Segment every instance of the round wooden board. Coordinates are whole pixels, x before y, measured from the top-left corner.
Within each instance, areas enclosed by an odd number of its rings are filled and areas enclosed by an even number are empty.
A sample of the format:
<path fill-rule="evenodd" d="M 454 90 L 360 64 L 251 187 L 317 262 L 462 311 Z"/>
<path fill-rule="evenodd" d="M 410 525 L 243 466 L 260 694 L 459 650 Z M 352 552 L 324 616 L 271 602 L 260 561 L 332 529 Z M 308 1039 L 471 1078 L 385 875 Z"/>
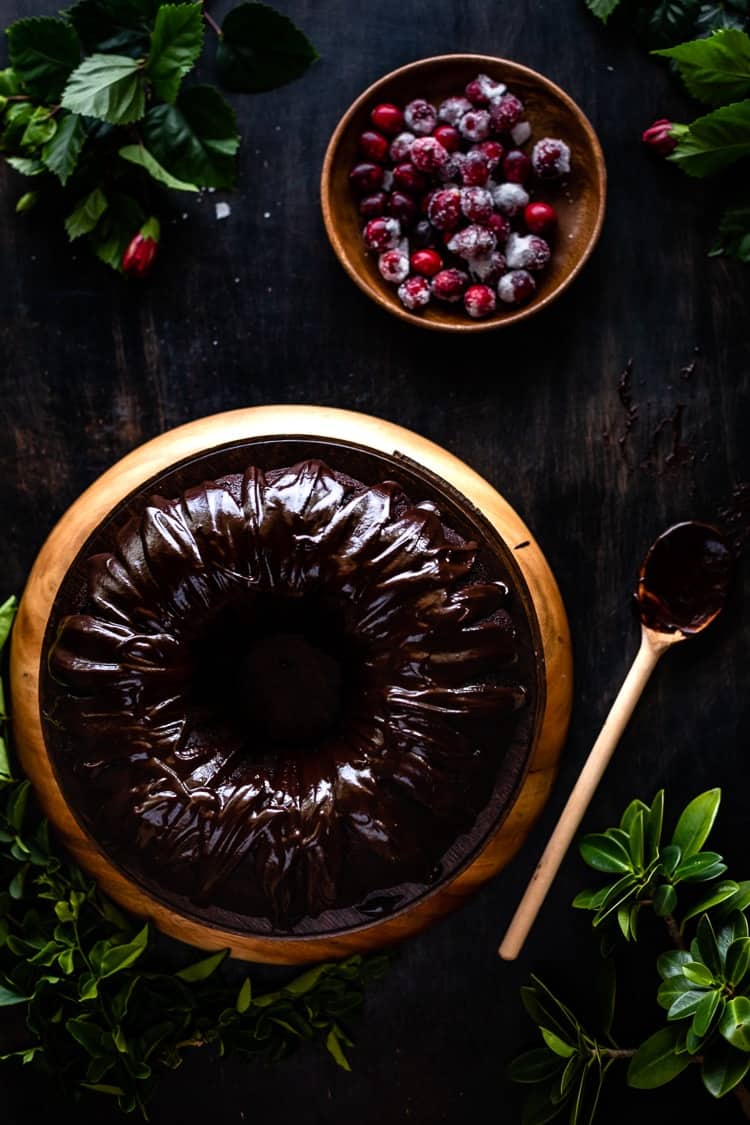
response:
<path fill-rule="evenodd" d="M 460 904 L 476 888 L 503 868 L 518 850 L 547 799 L 566 734 L 572 701 L 572 659 L 568 624 L 556 581 L 531 533 L 513 509 L 491 485 L 456 457 L 415 433 L 378 418 L 325 407 L 284 405 L 246 408 L 200 419 L 168 432 L 134 450 L 94 482 L 66 512 L 43 545 L 29 577 L 13 631 L 11 655 L 11 693 L 15 742 L 23 769 L 31 779 L 42 807 L 65 846 L 116 902 L 173 937 L 208 950 L 229 948 L 234 957 L 264 962 L 299 963 L 346 956 L 400 940 L 419 931 Z M 45 630 L 61 583 L 84 543 L 100 522 L 122 500 L 149 479 L 178 462 L 212 448 L 243 440 L 281 435 L 355 443 L 386 454 L 405 456 L 444 480 L 477 507 L 509 546 L 529 542 L 514 555 L 530 592 L 542 640 L 547 695 L 526 777 L 511 809 L 470 866 L 398 915 L 339 933 L 309 937 L 267 937 L 238 934 L 189 919 L 149 895 L 117 869 L 78 822 L 65 802 L 45 746 L 39 703 L 39 682 Z"/>

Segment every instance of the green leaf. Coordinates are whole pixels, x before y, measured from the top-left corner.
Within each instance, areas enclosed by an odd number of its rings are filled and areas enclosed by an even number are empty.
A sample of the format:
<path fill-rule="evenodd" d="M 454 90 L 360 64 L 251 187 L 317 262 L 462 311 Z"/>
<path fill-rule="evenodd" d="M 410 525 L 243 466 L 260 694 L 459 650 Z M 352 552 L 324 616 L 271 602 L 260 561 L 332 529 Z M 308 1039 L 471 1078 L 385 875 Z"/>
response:
<path fill-rule="evenodd" d="M 229 955 L 229 949 L 224 949 L 208 956 L 190 965 L 174 974 L 177 978 L 189 983 L 205 980 L 210 977 Z"/>
<path fill-rule="evenodd" d="M 69 1018 L 66 1022 L 65 1026 L 70 1035 L 80 1044 L 89 1055 L 96 1056 L 100 1054 L 101 1050 L 103 1033 L 101 1028 L 88 1020 L 81 1018 Z"/>
<path fill-rule="evenodd" d="M 715 852 L 701 852 L 686 859 L 684 863 L 680 863 L 674 873 L 674 882 L 703 882 L 722 874 L 726 871 L 726 867 L 722 862 L 722 856 Z"/>
<path fill-rule="evenodd" d="M 99 51 L 125 54 L 141 57 L 147 53 L 150 41 L 150 29 L 159 7 L 159 0 L 78 0 L 67 13 L 88 53 Z"/>
<path fill-rule="evenodd" d="M 685 995 L 685 993 L 694 991 L 692 984 L 681 975 L 670 977 L 662 981 L 657 992 L 657 1002 L 661 1008 L 668 1011 L 677 999 Z"/>
<path fill-rule="evenodd" d="M 632 871 L 631 859 L 625 847 L 617 840 L 603 834 L 590 834 L 583 837 L 578 845 L 582 857 L 589 866 L 601 871 L 609 873 L 628 873 Z"/>
<path fill-rule="evenodd" d="M 673 977 L 681 977 L 684 965 L 693 959 L 687 950 L 671 950 L 659 956 L 657 960 L 657 970 L 662 979 L 666 980 Z"/>
<path fill-rule="evenodd" d="M 71 241 L 94 230 L 108 206 L 108 201 L 101 189 L 96 188 L 80 201 L 65 221 L 65 229 Z"/>
<path fill-rule="evenodd" d="M 650 863 L 658 858 L 663 823 L 664 803 L 664 789 L 658 791 L 652 803 L 651 809 L 644 813 L 644 825 L 645 831 L 644 842 L 646 863 Z"/>
<path fill-rule="evenodd" d="M 147 73 L 158 95 L 166 102 L 174 102 L 178 94 L 182 79 L 192 68 L 201 53 L 203 42 L 203 19 L 200 5 L 192 3 L 166 4 L 159 7 L 151 39 L 151 47 L 148 60 Z"/>
<path fill-rule="evenodd" d="M 644 859 L 644 813 L 640 810 L 633 819 L 630 831 L 629 852 L 632 861 L 633 869 L 640 871 L 643 869 Z"/>
<path fill-rule="evenodd" d="M 622 0 L 586 0 L 586 5 L 590 12 L 599 19 L 602 23 L 606 24 L 609 18 L 619 5 Z"/>
<path fill-rule="evenodd" d="M 550 1051 L 562 1058 L 570 1058 L 575 1052 L 575 1048 L 563 1040 L 553 1032 L 544 1027 L 540 1027 L 540 1031 L 543 1039 Z"/>
<path fill-rule="evenodd" d="M 16 784 L 7 799 L 5 813 L 6 820 L 9 826 L 19 833 L 23 823 L 30 792 L 30 783 L 27 779 Z"/>
<path fill-rule="evenodd" d="M 283 990 L 287 995 L 300 996 L 310 992 L 330 970 L 331 966 L 330 962 L 325 962 L 308 970 L 295 978 L 285 986 Z"/>
<path fill-rule="evenodd" d="M 638 1049 L 629 1064 L 627 1075 L 628 1085 L 638 1089 L 652 1089 L 664 1085 L 680 1074 L 690 1064 L 690 1056 L 685 1054 L 679 1055 L 675 1054 L 675 1048 L 680 1034 L 678 1029 L 666 1027 L 661 1029 L 647 1039 Z"/>
<path fill-rule="evenodd" d="M 704 915 L 698 922 L 695 939 L 691 943 L 690 950 L 693 961 L 702 961 L 718 979 L 722 970 L 721 956 L 713 927 L 708 915 Z"/>
<path fill-rule="evenodd" d="M 750 38 L 745 32 L 734 29 L 717 31 L 711 36 L 653 52 L 674 61 L 689 93 L 698 100 L 717 106 L 742 99 L 750 93 Z"/>
<path fill-rule="evenodd" d="M 728 1001 L 719 1026 L 720 1033 L 727 1041 L 740 1050 L 750 1053 L 750 999 L 744 996 L 738 996 Z"/>
<path fill-rule="evenodd" d="M 93 117 L 111 124 L 125 124 L 135 122 L 144 116 L 146 104 L 141 61 L 118 55 L 93 54 L 85 59 L 72 74 L 65 88 L 62 98 L 63 107 L 76 114 Z"/>
<path fill-rule="evenodd" d="M 342 1048 L 340 1030 L 334 1025 L 330 1030 L 326 1038 L 326 1047 L 328 1051 L 332 1056 L 339 1067 L 346 1071 L 350 1071 L 351 1067 Z"/>
<path fill-rule="evenodd" d="M 74 28 L 64 20 L 52 17 L 36 17 L 20 20 L 10 25 L 7 30 L 9 60 L 14 71 L 27 93 L 36 99 L 49 103 L 57 102 L 69 76 L 79 63 L 80 55 L 80 45 Z"/>
<path fill-rule="evenodd" d="M 668 875 L 672 876 L 680 862 L 681 856 L 681 848 L 671 844 L 660 849 L 660 858 L 665 871 Z"/>
<path fill-rule="evenodd" d="M 653 908 L 657 916 L 664 917 L 673 913 L 677 905 L 677 895 L 672 885 L 668 884 L 662 884 L 656 890 L 653 896 Z"/>
<path fill-rule="evenodd" d="M 21 83 L 20 78 L 11 67 L 4 69 L 0 69 L 0 96 L 11 97 L 21 93 Z"/>
<path fill-rule="evenodd" d="M 99 969 L 99 978 L 106 978 L 132 965 L 144 952 L 148 943 L 148 923 L 142 928 L 131 942 L 115 946 L 105 951 L 101 958 Z"/>
<path fill-rule="evenodd" d="M 181 93 L 175 105 L 159 105 L 149 111 L 143 124 L 143 138 L 147 148 L 156 160 L 175 177 L 186 182 L 208 187 L 229 188 L 234 186 L 236 175 L 235 157 L 240 139 L 237 133 L 234 111 L 213 87 L 195 86 Z"/>
<path fill-rule="evenodd" d="M 705 965 L 700 962 L 690 961 L 683 966 L 683 974 L 687 980 L 702 987 L 710 987 L 714 982 L 713 974 Z"/>
<path fill-rule="evenodd" d="M 728 255 L 746 263 L 750 262 L 750 206 L 741 206 L 726 209 L 719 224 L 717 239 L 711 251 L 710 256 Z"/>
<path fill-rule="evenodd" d="M 622 934 L 626 941 L 629 941 L 631 937 L 631 929 L 630 925 L 631 919 L 631 912 L 629 904 L 625 903 L 618 908 L 616 916 L 618 925 Z"/>
<path fill-rule="evenodd" d="M 750 1055 L 730 1045 L 719 1040 L 705 1051 L 702 1071 L 702 1078 L 705 1088 L 716 1098 L 722 1097 L 737 1086 L 742 1080 L 750 1067 Z"/>
<path fill-rule="evenodd" d="M 250 977 L 246 977 L 241 986 L 236 1001 L 236 1010 L 239 1014 L 243 1014 L 249 1009 L 252 999 L 252 985 Z"/>
<path fill-rule="evenodd" d="M 62 184 L 65 185 L 75 169 L 87 135 L 87 128 L 82 118 L 76 114 L 68 114 L 62 116 L 59 121 L 57 130 L 53 138 L 47 142 L 42 151 L 41 158 L 48 170 L 55 174 Z"/>
<path fill-rule="evenodd" d="M 720 804 L 721 790 L 717 788 L 706 791 L 693 799 L 685 808 L 679 818 L 672 837 L 672 844 L 680 847 L 683 861 L 700 851 L 712 828 Z"/>
<path fill-rule="evenodd" d="M 560 1073 L 563 1068 L 559 1057 L 545 1048 L 541 1047 L 532 1049 L 513 1060 L 509 1065 L 506 1072 L 508 1079 L 520 1084 L 534 1084 L 542 1082 Z"/>
<path fill-rule="evenodd" d="M 736 892 L 738 886 L 734 881 L 726 880 L 716 885 L 709 893 L 690 908 L 683 917 L 682 924 L 683 927 L 688 920 L 701 914 L 729 898 Z"/>
<path fill-rule="evenodd" d="M 299 78 L 319 56 L 307 37 L 294 24 L 290 19 L 263 3 L 242 3 L 228 13 L 222 24 L 222 33 L 217 52 L 217 62 L 222 82 L 228 89 L 252 93 L 273 89 Z"/>
<path fill-rule="evenodd" d="M 122 1097 L 125 1095 L 125 1090 L 118 1086 L 108 1084 L 98 1083 L 80 1082 L 81 1087 L 101 1094 Z"/>
<path fill-rule="evenodd" d="M 11 595 L 0 606 L 0 651 L 1 653 L 9 637 L 12 626 L 17 610 L 17 600 L 15 596 Z"/>
<path fill-rule="evenodd" d="M 596 890 L 583 890 L 577 894 L 571 904 L 574 908 L 579 909 L 598 910 L 603 904 L 609 890 L 606 886 Z"/>
<path fill-rule="evenodd" d="M 675 134 L 678 138 L 678 145 L 668 158 L 679 165 L 687 174 L 697 177 L 705 177 L 722 171 L 736 161 L 750 154 L 750 99 L 719 108 L 694 121 L 688 126 L 675 127 Z"/>
<path fill-rule="evenodd" d="M 145 221 L 146 216 L 139 204 L 130 196 L 120 193 L 113 193 L 109 198 L 109 207 L 91 234 L 90 239 L 94 250 L 98 257 L 113 269 L 120 271 L 124 252 L 128 245 Z"/>
<path fill-rule="evenodd" d="M 161 166 L 142 145 L 130 145 L 119 149 L 119 157 L 131 163 L 143 167 L 153 179 L 172 189 L 185 191 L 196 192 L 200 189 L 194 184 L 184 182 L 174 177 Z"/>
<path fill-rule="evenodd" d="M 694 23 L 700 7 L 700 0 L 650 0 L 636 9 L 636 28 L 649 46 L 670 46 L 685 39 L 692 33 Z"/>
<path fill-rule="evenodd" d="M 26 1002 L 27 997 L 19 994 L 13 990 L 1 985 L 0 986 L 0 1007 L 10 1006 Z"/>
<path fill-rule="evenodd" d="M 562 1104 L 552 1100 L 555 1092 L 556 1081 L 547 1083 L 532 1090 L 524 1102 L 522 1118 L 522 1125 L 545 1125 L 559 1115 L 563 1108 Z"/>
<path fill-rule="evenodd" d="M 677 996 L 668 1010 L 667 1017 L 668 1021 L 674 1021 L 684 1019 L 694 1014 L 706 994 L 704 990 L 698 990 L 688 989 Z"/>
<path fill-rule="evenodd" d="M 741 985 L 750 967 L 750 938 L 744 936 L 734 941 L 729 947 L 726 957 L 726 967 L 725 971 L 727 982 L 734 987 Z"/>
<path fill-rule="evenodd" d="M 739 911 L 744 911 L 750 904 L 750 880 L 739 882 L 737 892 L 718 907 L 714 915 L 723 922 L 725 920 Z"/>
<path fill-rule="evenodd" d="M 28 152 L 34 152 L 53 138 L 57 130 L 57 124 L 50 112 L 46 107 L 41 106 L 34 109 L 26 125 L 20 140 L 21 147 Z"/>

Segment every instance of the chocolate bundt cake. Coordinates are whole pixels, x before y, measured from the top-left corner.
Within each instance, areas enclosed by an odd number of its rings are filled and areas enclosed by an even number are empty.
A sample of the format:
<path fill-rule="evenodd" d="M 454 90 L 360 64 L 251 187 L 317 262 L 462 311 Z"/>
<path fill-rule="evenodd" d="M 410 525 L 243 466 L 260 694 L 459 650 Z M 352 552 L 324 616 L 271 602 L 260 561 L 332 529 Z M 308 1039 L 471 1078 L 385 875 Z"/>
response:
<path fill-rule="evenodd" d="M 522 660 L 510 586 L 481 564 L 479 546 L 445 524 L 432 499 L 414 503 L 397 483 L 364 484 L 312 459 L 287 468 L 249 469 L 181 490 L 173 499 L 152 496 L 107 531 L 109 549 L 80 559 L 81 588 L 54 623 L 42 696 L 46 738 L 60 783 L 76 815 L 105 852 L 139 882 L 200 917 L 287 932 L 327 911 L 357 907 L 363 918 L 401 902 L 395 888 L 433 883 L 457 839 L 472 830 L 492 796 L 533 684 Z M 517 752 L 511 786 L 521 777 Z"/>

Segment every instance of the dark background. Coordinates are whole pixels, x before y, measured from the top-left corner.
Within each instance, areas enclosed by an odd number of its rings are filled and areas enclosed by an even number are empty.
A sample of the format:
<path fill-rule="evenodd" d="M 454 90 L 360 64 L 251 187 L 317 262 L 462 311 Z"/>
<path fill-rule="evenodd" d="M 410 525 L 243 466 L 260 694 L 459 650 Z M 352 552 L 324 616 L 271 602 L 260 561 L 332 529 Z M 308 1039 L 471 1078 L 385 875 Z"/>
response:
<path fill-rule="evenodd" d="M 657 532 L 678 519 L 716 516 L 748 473 L 748 269 L 737 263 L 707 257 L 717 216 L 710 189 L 644 153 L 639 132 L 657 116 L 687 120 L 696 113 L 667 71 L 621 31 L 604 31 L 578 1 L 486 0 L 290 0 L 280 5 L 308 32 L 324 57 L 302 81 L 272 94 L 236 100 L 244 141 L 230 219 L 217 222 L 213 204 L 225 196 L 181 197 L 164 229 L 161 257 L 147 285 L 128 284 L 68 246 L 59 226 L 12 212 L 21 184 L 12 172 L 0 179 L 2 298 L 0 302 L 2 593 L 18 591 L 48 530 L 84 487 L 128 450 L 167 428 L 214 411 L 272 402 L 316 402 L 377 414 L 423 433 L 465 459 L 499 488 L 532 527 L 559 580 L 573 632 L 576 674 L 575 713 L 559 780 L 542 819 L 516 862 L 461 911 L 405 946 L 357 1027 L 352 1075 L 342 1074 L 322 1052 L 310 1048 L 276 1069 L 245 1068 L 198 1052 L 162 1084 L 151 1113 L 155 1122 L 278 1120 L 323 1123 L 401 1121 L 416 1124 L 520 1121 L 517 1097 L 501 1076 L 507 1059 L 535 1041 L 517 989 L 534 969 L 573 996 L 598 957 L 584 919 L 568 907 L 589 876 L 577 856 L 569 856 L 520 962 L 500 963 L 495 947 L 639 642 L 629 600 L 639 559 Z M 524 326 L 468 340 L 434 335 L 402 324 L 373 306 L 345 276 L 326 242 L 318 207 L 318 177 L 326 142 L 339 116 L 362 88 L 389 69 L 422 56 L 464 49 L 506 56 L 544 71 L 577 99 L 601 136 L 610 174 L 609 208 L 601 243 L 579 281 L 551 310 Z M 705 637 L 669 654 L 648 689 L 586 820 L 590 831 L 614 822 L 634 794 L 647 799 L 663 784 L 670 813 L 710 785 L 725 789 L 715 843 L 730 859 L 730 874 L 747 877 L 746 832 L 748 630 L 743 570 L 725 618 Z M 602 1121 L 659 1121 L 666 1110 L 686 1122 L 738 1120 L 735 1102 L 713 1104 L 690 1073 L 665 1094 L 621 1093 L 615 1080 Z M 6 1067 L 1 1086 L 10 1125 L 58 1116 L 62 1107 L 30 1072 Z M 637 1005 L 633 960 L 623 965 L 622 1041 L 655 1025 L 653 960 L 642 959 L 643 1003 Z M 637 421 L 621 449 L 625 420 L 617 380 L 631 357 Z M 48 0 L 1 0 L 2 21 L 53 9 Z M 78 1120 L 113 1121 L 109 1104 L 96 1101 Z M 673 425 L 678 404 L 683 404 L 681 439 Z"/>

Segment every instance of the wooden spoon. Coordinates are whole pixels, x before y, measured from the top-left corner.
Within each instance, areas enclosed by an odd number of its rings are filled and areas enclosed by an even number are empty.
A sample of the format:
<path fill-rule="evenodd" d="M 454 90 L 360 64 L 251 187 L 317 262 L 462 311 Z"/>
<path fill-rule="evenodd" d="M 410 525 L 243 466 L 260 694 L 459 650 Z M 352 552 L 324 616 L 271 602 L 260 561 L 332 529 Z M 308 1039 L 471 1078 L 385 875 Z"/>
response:
<path fill-rule="evenodd" d="M 733 567 L 733 554 L 722 534 L 711 525 L 691 521 L 674 525 L 658 537 L 645 556 L 640 570 L 636 599 L 642 626 L 639 650 L 579 776 L 500 946 L 499 955 L 508 961 L 518 956 L 622 734 L 649 679 L 661 656 L 672 646 L 703 631 L 717 617 L 724 605 Z"/>

